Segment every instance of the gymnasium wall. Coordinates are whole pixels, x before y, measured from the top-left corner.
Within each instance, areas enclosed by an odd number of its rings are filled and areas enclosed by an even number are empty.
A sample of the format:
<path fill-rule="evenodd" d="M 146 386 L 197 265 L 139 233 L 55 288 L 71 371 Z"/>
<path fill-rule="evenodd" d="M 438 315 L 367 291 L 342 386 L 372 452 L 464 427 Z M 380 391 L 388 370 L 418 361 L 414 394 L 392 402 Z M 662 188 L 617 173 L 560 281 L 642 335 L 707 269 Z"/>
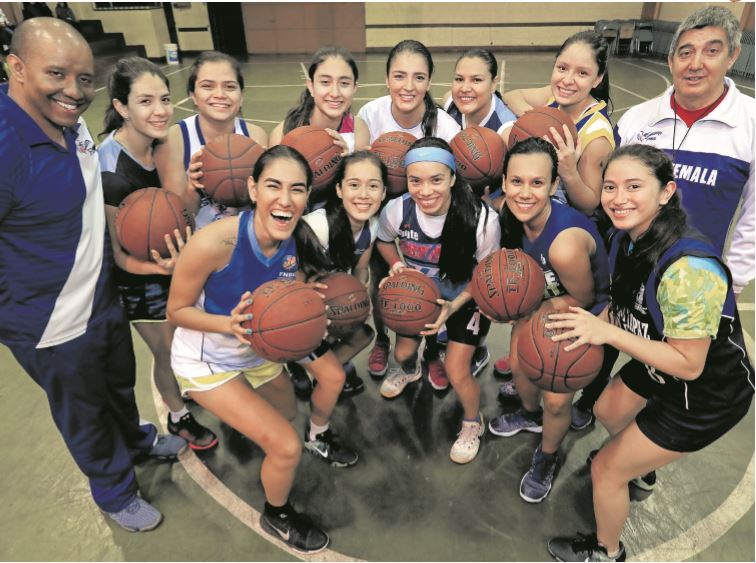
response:
<path fill-rule="evenodd" d="M 185 51 L 197 51 L 212 50 L 214 47 L 209 21 L 207 6 L 205 2 L 191 2 L 188 7 L 173 5 L 173 13 L 176 29 L 179 49 Z"/>
<path fill-rule="evenodd" d="M 680 22 L 696 10 L 706 6 L 722 6 L 731 10 L 738 19 L 740 19 L 745 6 L 745 2 L 661 2 L 658 20 L 663 20 Z"/>

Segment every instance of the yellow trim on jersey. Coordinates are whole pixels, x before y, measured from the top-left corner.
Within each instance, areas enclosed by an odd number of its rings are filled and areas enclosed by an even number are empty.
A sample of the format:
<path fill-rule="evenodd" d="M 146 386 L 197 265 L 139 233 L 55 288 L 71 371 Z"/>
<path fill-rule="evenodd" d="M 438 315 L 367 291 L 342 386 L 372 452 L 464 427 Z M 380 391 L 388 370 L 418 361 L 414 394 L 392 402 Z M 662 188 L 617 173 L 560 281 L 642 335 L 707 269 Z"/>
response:
<path fill-rule="evenodd" d="M 601 112 L 608 104 L 604 101 L 595 101 L 586 108 L 582 113 L 578 121 L 583 121 L 588 115 L 589 117 L 578 131 L 580 143 L 583 150 L 595 139 L 603 137 L 607 139 L 613 151 L 616 147 L 611 123 Z M 555 100 L 552 96 L 546 104 L 551 105 Z"/>

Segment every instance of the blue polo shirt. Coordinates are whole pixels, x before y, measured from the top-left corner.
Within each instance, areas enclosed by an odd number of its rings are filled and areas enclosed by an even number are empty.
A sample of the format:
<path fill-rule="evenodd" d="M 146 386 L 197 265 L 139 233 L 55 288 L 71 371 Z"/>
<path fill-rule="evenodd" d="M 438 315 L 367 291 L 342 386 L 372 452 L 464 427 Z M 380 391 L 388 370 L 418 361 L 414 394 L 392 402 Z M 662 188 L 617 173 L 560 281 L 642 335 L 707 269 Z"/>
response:
<path fill-rule="evenodd" d="M 112 286 L 112 253 L 107 236 L 99 163 L 93 140 L 83 119 L 71 130 L 65 130 L 66 147 L 57 146 L 42 130 L 8 95 L 7 84 L 0 87 L 0 342 L 10 346 L 21 345 L 42 348 L 58 345 L 80 336 L 113 305 L 115 296 Z"/>

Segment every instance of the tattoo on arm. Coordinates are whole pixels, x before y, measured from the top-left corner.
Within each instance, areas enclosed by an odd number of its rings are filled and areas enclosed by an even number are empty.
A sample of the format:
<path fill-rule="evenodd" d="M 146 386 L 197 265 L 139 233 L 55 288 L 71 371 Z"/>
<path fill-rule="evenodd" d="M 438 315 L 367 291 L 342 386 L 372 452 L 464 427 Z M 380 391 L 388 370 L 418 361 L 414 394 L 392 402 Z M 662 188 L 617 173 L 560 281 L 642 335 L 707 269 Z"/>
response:
<path fill-rule="evenodd" d="M 237 237 L 230 237 L 228 238 L 222 239 L 220 242 L 221 245 L 226 246 L 231 246 L 236 247 L 237 243 Z"/>

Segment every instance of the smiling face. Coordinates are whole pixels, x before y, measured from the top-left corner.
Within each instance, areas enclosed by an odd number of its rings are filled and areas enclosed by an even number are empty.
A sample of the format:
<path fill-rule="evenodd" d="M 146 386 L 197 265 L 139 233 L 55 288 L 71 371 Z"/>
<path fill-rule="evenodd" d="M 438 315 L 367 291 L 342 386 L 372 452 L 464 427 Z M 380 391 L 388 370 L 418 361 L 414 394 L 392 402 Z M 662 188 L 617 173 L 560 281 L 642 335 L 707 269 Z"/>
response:
<path fill-rule="evenodd" d="M 386 80 L 386 84 L 392 99 L 392 110 L 404 115 L 417 114 L 417 121 L 421 119 L 424 112 L 424 96 L 431 86 L 428 63 L 423 56 L 412 52 L 407 51 L 397 54 L 392 60 Z"/>
<path fill-rule="evenodd" d="M 451 202 L 451 190 L 455 180 L 455 176 L 447 166 L 437 162 L 425 161 L 410 164 L 406 169 L 408 184 L 408 190 L 412 198 L 418 206 L 426 215 L 439 216 L 448 212 Z"/>
<path fill-rule="evenodd" d="M 75 125 L 79 117 L 89 106 L 95 96 L 94 79 L 94 64 L 91 48 L 77 35 L 58 32 L 53 34 L 41 29 L 33 38 L 33 48 L 26 48 L 22 58 L 16 55 L 9 55 L 8 62 L 13 74 L 10 95 L 40 127 L 51 139 L 59 139 L 61 128 Z"/>
<path fill-rule="evenodd" d="M 549 215 L 551 206 L 550 197 L 556 191 L 558 180 L 552 182 L 553 163 L 550 157 L 544 153 L 528 153 L 511 156 L 508 163 L 504 186 L 506 205 L 516 218 L 532 231 L 540 231 L 544 226 Z"/>
<path fill-rule="evenodd" d="M 362 224 L 378 213 L 380 206 L 386 195 L 386 190 L 382 180 L 381 170 L 376 164 L 368 160 L 361 160 L 348 164 L 345 170 L 344 179 L 336 187 L 337 196 L 342 199 L 345 211 L 353 225 Z"/>
<path fill-rule="evenodd" d="M 622 156 L 611 161 L 605 171 L 601 199 L 602 206 L 616 228 L 627 231 L 633 241 L 647 231 L 662 206 L 666 204 L 672 196 L 676 188 L 674 181 L 662 186 L 652 170 L 639 159 L 629 156 Z"/>
<path fill-rule="evenodd" d="M 123 117 L 129 117 L 122 127 L 129 128 L 149 139 L 162 139 L 167 136 L 169 124 L 173 113 L 173 109 L 168 88 L 164 82 L 159 76 L 149 73 L 143 73 L 132 83 L 128 98 L 126 107 L 117 100 L 112 100 L 116 109 Z"/>
<path fill-rule="evenodd" d="M 282 157 L 270 161 L 262 171 L 257 182 L 250 176 L 248 180 L 248 185 L 251 199 L 256 205 L 254 219 L 255 232 L 260 246 L 263 250 L 276 248 L 283 241 L 291 237 L 297 224 L 305 209 L 309 193 L 306 171 L 302 167 L 300 163 L 290 158 Z"/>
<path fill-rule="evenodd" d="M 495 82 L 485 61 L 477 57 L 463 57 L 456 65 L 451 91 L 453 100 L 456 106 L 463 114 L 468 115 L 480 113 L 482 118 L 490 110 L 491 98 L 496 86 Z"/>
<path fill-rule="evenodd" d="M 319 113 L 329 120 L 340 120 L 351 105 L 357 87 L 351 67 L 343 58 L 336 56 L 326 58 L 317 68 L 312 79 L 307 78 L 307 87 L 315 102 L 313 113 Z"/>
<path fill-rule="evenodd" d="M 668 58 L 668 62 L 674 85 L 676 100 L 685 108 L 691 110 L 700 109 L 713 103 L 723 93 L 725 76 L 741 51 L 738 47 L 730 57 L 726 32 L 720 27 L 708 26 L 700 29 L 689 30 L 681 34 L 674 55 Z"/>
<path fill-rule="evenodd" d="M 216 121 L 232 121 L 238 114 L 241 109 L 243 94 L 234 69 L 227 61 L 211 61 L 203 64 L 198 70 L 194 91 L 189 94 L 199 113 L 206 118 Z"/>
<path fill-rule="evenodd" d="M 590 96 L 590 91 L 601 83 L 603 76 L 598 74 L 599 70 L 592 49 L 588 44 L 581 42 L 576 42 L 565 48 L 555 61 L 550 82 L 552 93 L 560 107 L 568 107 L 585 102 Z"/>

